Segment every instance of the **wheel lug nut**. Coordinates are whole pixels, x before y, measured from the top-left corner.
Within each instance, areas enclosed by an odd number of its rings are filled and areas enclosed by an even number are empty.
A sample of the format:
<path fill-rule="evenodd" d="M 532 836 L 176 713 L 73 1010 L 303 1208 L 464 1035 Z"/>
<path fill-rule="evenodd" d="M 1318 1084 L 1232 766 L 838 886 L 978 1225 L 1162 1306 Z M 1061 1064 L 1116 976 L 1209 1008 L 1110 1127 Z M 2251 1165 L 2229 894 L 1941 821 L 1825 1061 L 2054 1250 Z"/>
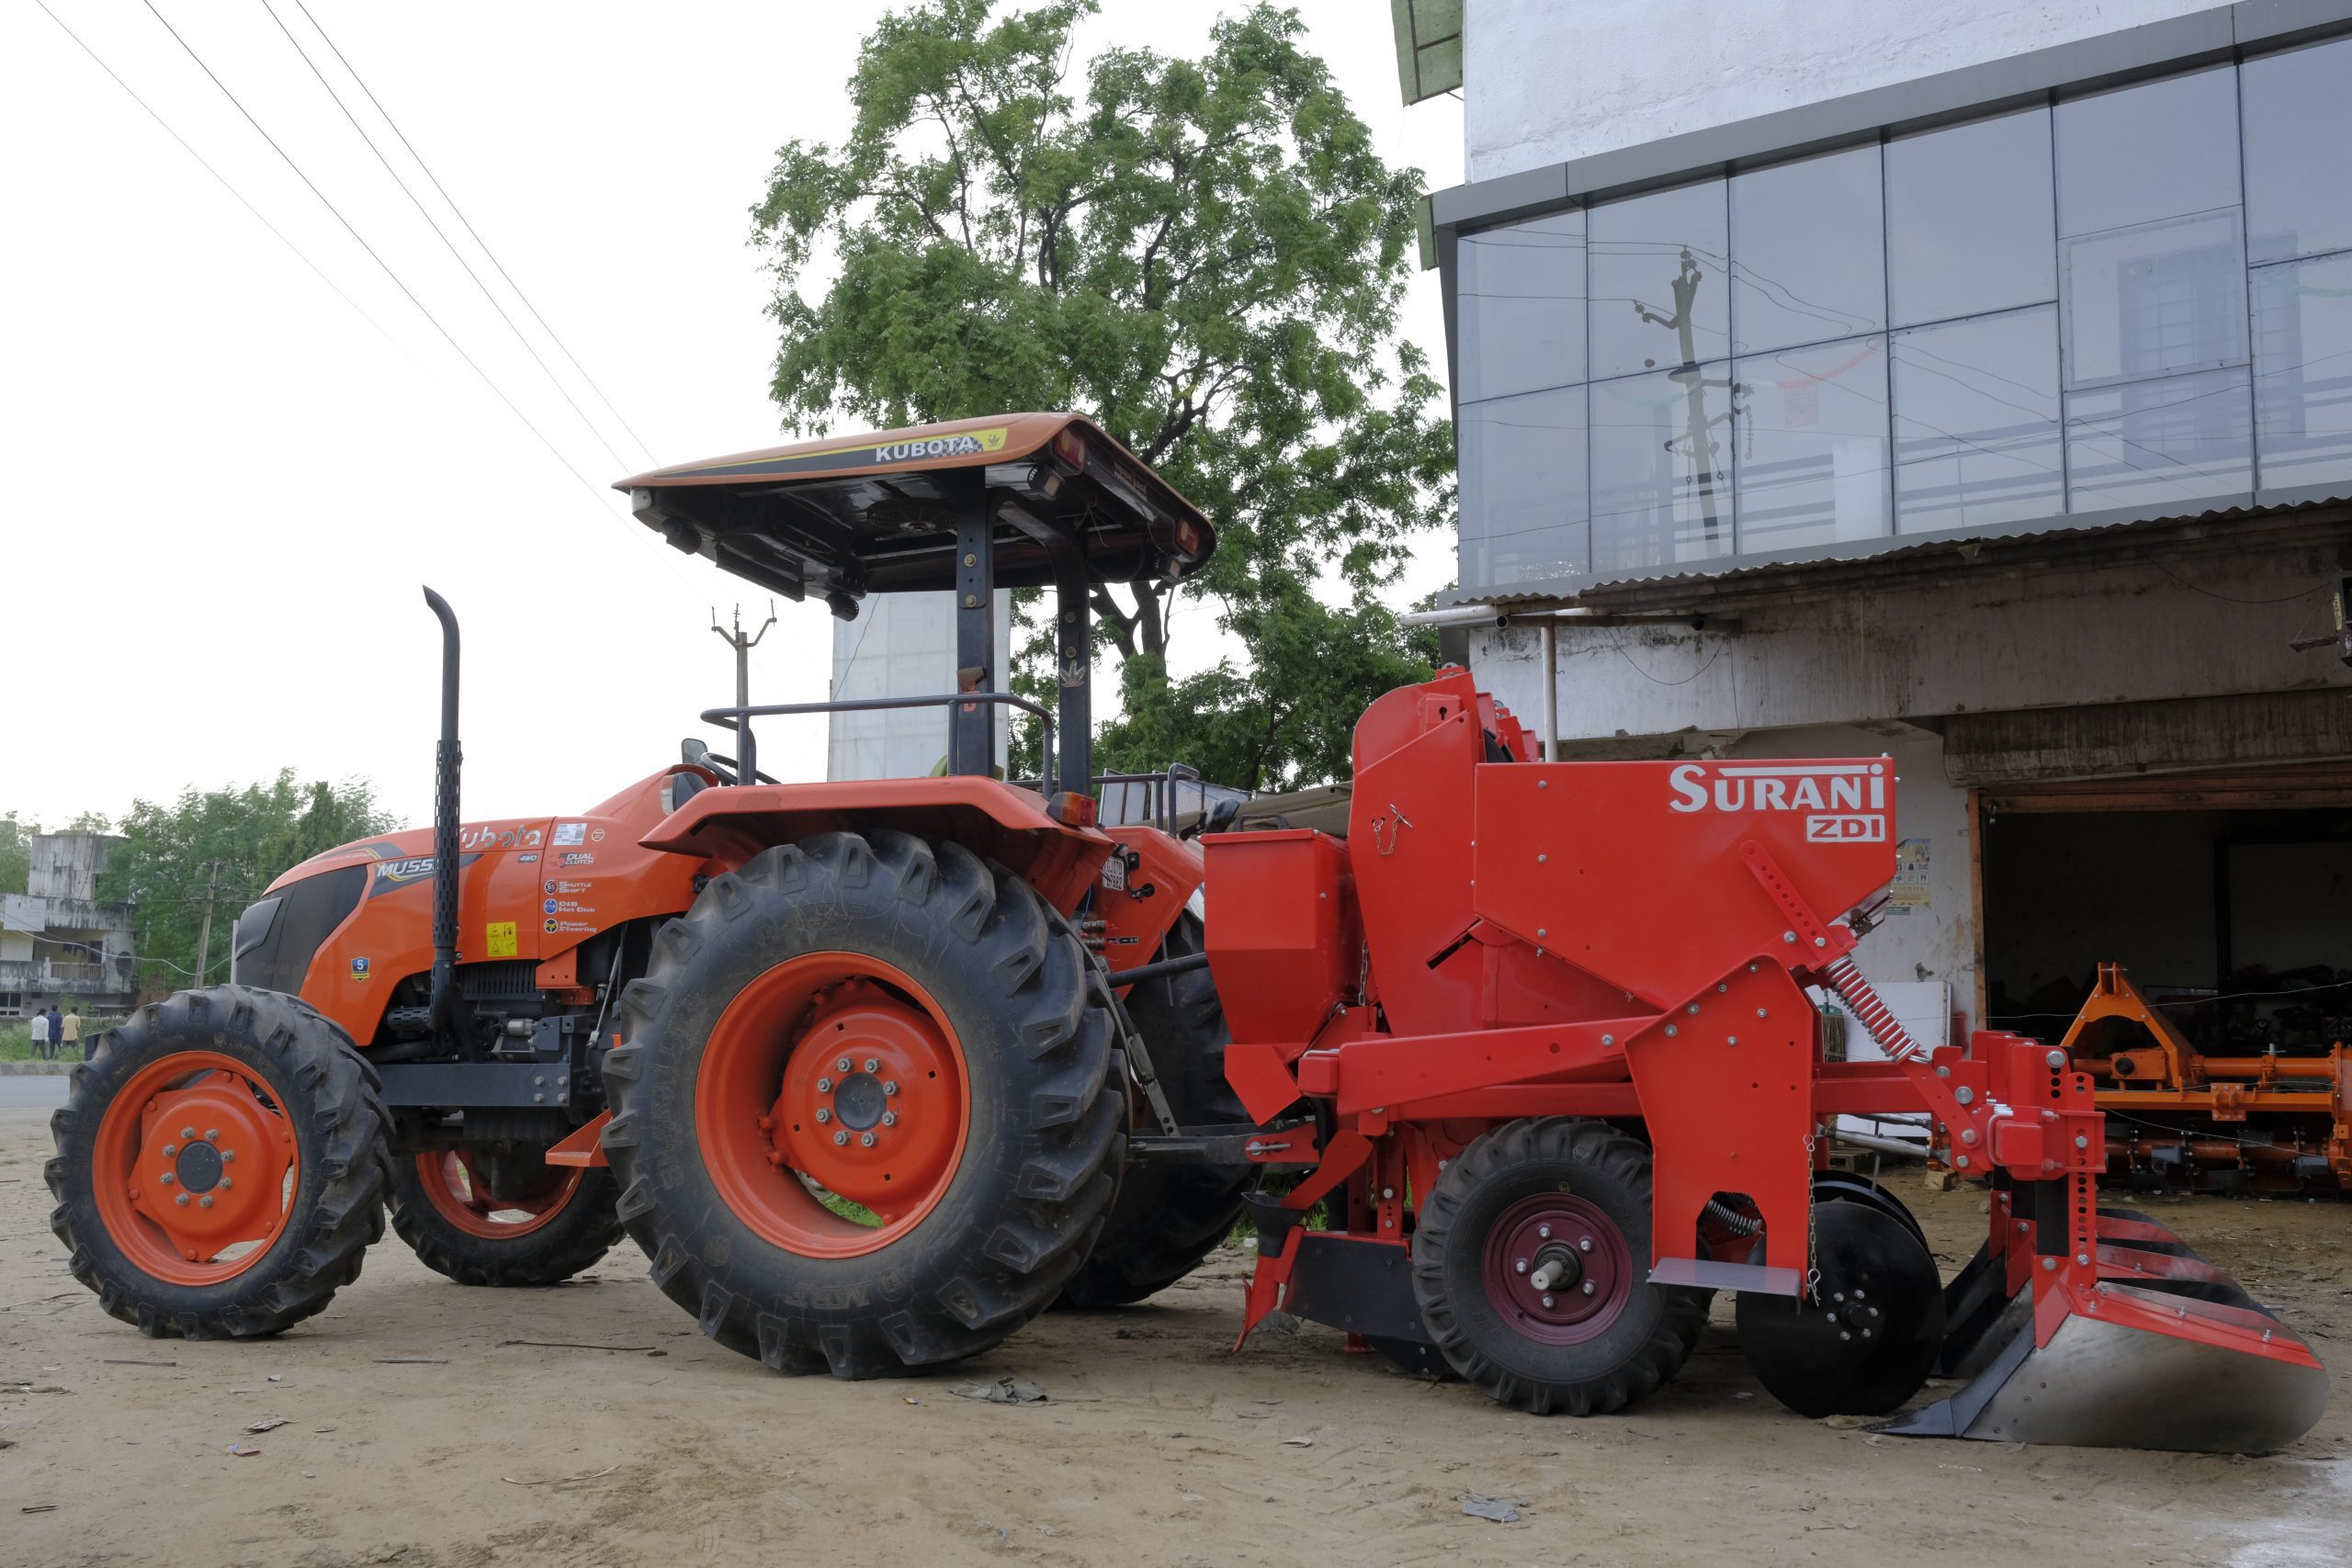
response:
<path fill-rule="evenodd" d="M 1578 1251 L 1589 1253 L 1592 1248 L 1592 1237 L 1587 1236 L 1579 1239 L 1578 1246 Z"/>
<path fill-rule="evenodd" d="M 861 1134 L 860 1141 L 861 1146 L 867 1147 L 873 1147 L 876 1141 L 876 1134 L 869 1131 Z"/>
<path fill-rule="evenodd" d="M 181 1192 L 175 1197 L 175 1201 L 177 1206 L 187 1206 L 189 1201 L 189 1196 L 185 1192 Z"/>
<path fill-rule="evenodd" d="M 883 1085 L 883 1089 L 886 1097 L 896 1097 L 899 1091 L 899 1085 L 894 1080 L 887 1080 Z"/>
<path fill-rule="evenodd" d="M 831 1119 L 831 1112 L 829 1109 L 820 1108 L 815 1113 L 815 1120 L 820 1123 L 829 1122 Z"/>
<path fill-rule="evenodd" d="M 1527 1259 L 1521 1258 L 1517 1260 L 1515 1266 L 1516 1271 L 1522 1274 L 1527 1272 L 1529 1269 L 1529 1263 Z"/>
<path fill-rule="evenodd" d="M 898 1117 L 896 1111 L 885 1111 L 880 1120 L 883 1126 L 895 1126 L 898 1122 Z"/>
<path fill-rule="evenodd" d="M 214 1206 L 214 1198 L 209 1193 L 198 1199 L 199 1206 L 209 1209 Z"/>
<path fill-rule="evenodd" d="M 190 1125 L 182 1127 L 181 1136 L 183 1140 L 193 1140 L 196 1136 L 196 1129 Z"/>
<path fill-rule="evenodd" d="M 233 1179 L 224 1175 L 220 1180 L 218 1184 L 220 1190 L 225 1190 L 233 1189 Z"/>
<path fill-rule="evenodd" d="M 1591 1280 L 1588 1280 L 1581 1284 L 1582 1294 L 1589 1295 L 1596 1293 L 1596 1284 Z"/>
<path fill-rule="evenodd" d="M 235 1150 L 228 1148 L 224 1148 L 219 1151 L 220 1159 L 225 1163 L 232 1162 L 235 1159 Z"/>
<path fill-rule="evenodd" d="M 1548 1225 L 1536 1225 L 1535 1234 L 1549 1241 L 1552 1235 L 1552 1227 Z"/>
<path fill-rule="evenodd" d="M 847 1131 L 836 1131 L 833 1135 L 833 1141 L 836 1145 L 845 1145 L 848 1140 Z"/>
<path fill-rule="evenodd" d="M 864 1070 L 868 1074 L 874 1074 L 878 1073 L 880 1066 L 877 1058 L 868 1057 L 864 1061 Z"/>
<path fill-rule="evenodd" d="M 820 1077 L 817 1081 L 815 1086 L 818 1092 L 822 1093 L 830 1092 L 833 1087 L 833 1080 L 828 1077 Z"/>
<path fill-rule="evenodd" d="M 160 1150 L 163 1157 L 170 1158 L 175 1156 L 179 1151 L 176 1144 L 167 1144 Z"/>
<path fill-rule="evenodd" d="M 220 1134 L 217 1128 L 208 1128 L 205 1136 L 207 1141 L 218 1141 Z"/>
<path fill-rule="evenodd" d="M 838 1059 L 836 1065 L 837 1071 L 846 1074 L 852 1069 L 852 1062 L 848 1057 L 844 1056 Z"/>
<path fill-rule="evenodd" d="M 175 1183 L 175 1174 L 170 1171 L 164 1171 L 160 1178 L 160 1181 L 165 1185 L 171 1185 Z"/>
<path fill-rule="evenodd" d="M 1555 1307 L 1556 1303 L 1555 1297 L 1547 1293 L 1541 1298 L 1543 1306 L 1549 1308 Z"/>

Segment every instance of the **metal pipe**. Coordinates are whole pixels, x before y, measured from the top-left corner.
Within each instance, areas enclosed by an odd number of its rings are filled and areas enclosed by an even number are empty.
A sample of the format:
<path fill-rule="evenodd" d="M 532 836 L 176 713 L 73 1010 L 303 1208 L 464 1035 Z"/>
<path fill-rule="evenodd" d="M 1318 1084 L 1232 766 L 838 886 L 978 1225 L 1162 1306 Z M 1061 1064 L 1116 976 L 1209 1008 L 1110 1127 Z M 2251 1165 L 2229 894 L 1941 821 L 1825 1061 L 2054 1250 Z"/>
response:
<path fill-rule="evenodd" d="M 976 691 L 957 694 L 835 700 L 811 703 L 757 705 L 743 708 L 723 707 L 701 711 L 700 722 L 736 730 L 741 739 L 742 761 L 739 769 L 739 780 L 755 776 L 756 755 L 747 721 L 750 717 L 802 716 L 822 713 L 867 711 L 927 706 L 956 706 L 977 704 L 997 704 L 1018 708 L 1037 717 L 1043 728 L 1046 776 L 1051 778 L 1057 731 L 1052 715 L 1043 705 L 1011 693 Z"/>
<path fill-rule="evenodd" d="M 1837 1130 L 1831 1135 L 1838 1142 L 1879 1152 L 1914 1158 L 1924 1158 L 1928 1151 L 1924 1145 L 1903 1141 Z"/>
<path fill-rule="evenodd" d="M 440 734 L 436 745 L 434 837 L 435 888 L 432 937 L 434 945 L 429 993 L 430 1015 L 436 1032 L 446 1039 L 457 1039 L 458 998 L 454 980 L 458 924 L 458 823 L 461 750 L 459 740 L 459 632 L 454 613 L 447 601 L 429 587 L 424 587 L 424 599 L 441 624 L 443 647 Z"/>
<path fill-rule="evenodd" d="M 1114 973 L 1110 977 L 1114 986 L 1125 987 L 1148 980 L 1204 966 L 1210 962 L 1206 952 L 1198 952 L 1151 963 L 1127 970 Z"/>
<path fill-rule="evenodd" d="M 1546 619 L 1540 625 L 1540 642 L 1543 665 L 1543 714 L 1541 735 L 1544 761 L 1556 762 L 1558 745 L 1557 644 L 1557 626 L 1555 620 Z"/>

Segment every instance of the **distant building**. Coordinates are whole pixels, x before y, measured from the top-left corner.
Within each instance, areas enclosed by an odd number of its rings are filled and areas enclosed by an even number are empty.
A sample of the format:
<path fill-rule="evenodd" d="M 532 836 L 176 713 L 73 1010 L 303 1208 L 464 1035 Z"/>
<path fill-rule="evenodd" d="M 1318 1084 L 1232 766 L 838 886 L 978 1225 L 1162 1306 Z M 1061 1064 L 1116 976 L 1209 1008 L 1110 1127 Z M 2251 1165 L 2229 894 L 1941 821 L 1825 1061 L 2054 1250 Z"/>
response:
<path fill-rule="evenodd" d="M 1940 1040 L 1949 1025 L 2061 1029 L 2102 959 L 2126 962 L 2142 983 L 2197 991 L 2304 988 L 2301 1007 L 2233 1021 L 2249 1050 L 2284 1031 L 2329 1039 L 2352 1006 L 2352 653 L 2341 620 L 2352 561 L 2352 0 L 1876 3 L 1737 6 L 1697 1 L 1396 0 L 1405 98 L 1461 95 L 1467 177 L 1430 197 L 1428 258 L 1442 275 L 1461 494 L 1455 636 L 1477 677 L 1571 759 L 1788 760 L 1888 752 L 1899 775 L 1900 868 L 1886 925 L 1858 956 L 1915 1032 Z"/>
<path fill-rule="evenodd" d="M 945 695 L 956 692 L 955 602 L 951 592 L 868 595 L 854 621 L 834 622 L 832 701 Z M 864 710 L 831 715 L 827 777 L 836 781 L 925 776 L 945 761 L 950 710 L 944 705 Z M 994 637 L 1000 669 L 989 672 L 988 687 L 1003 690 L 1014 646 L 1009 590 L 997 594 Z M 814 739 L 808 730 L 786 728 L 808 721 L 768 720 L 762 731 L 763 757 L 792 754 Z M 995 727 L 995 752 L 1000 767 L 1006 753 L 1009 726 L 1001 706 Z M 1035 720 L 1023 714 L 1021 723 L 1034 735 Z"/>
<path fill-rule="evenodd" d="M 99 900 L 96 886 L 108 853 L 124 840 L 111 836 L 83 832 L 33 835 L 27 893 L 0 897 L 0 1017 L 16 1018 L 52 1004 L 75 1007 L 84 1013 L 124 1011 L 137 1000 L 130 902 Z"/>

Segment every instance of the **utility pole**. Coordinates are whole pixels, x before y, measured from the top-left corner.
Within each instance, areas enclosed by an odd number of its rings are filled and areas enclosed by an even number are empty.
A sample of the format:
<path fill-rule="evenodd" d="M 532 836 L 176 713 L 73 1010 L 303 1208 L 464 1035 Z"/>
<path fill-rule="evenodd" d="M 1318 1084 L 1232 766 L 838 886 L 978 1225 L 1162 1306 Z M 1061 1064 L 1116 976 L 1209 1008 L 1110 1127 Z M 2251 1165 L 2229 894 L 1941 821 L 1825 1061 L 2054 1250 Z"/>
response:
<path fill-rule="evenodd" d="M 215 860 L 207 863 L 208 877 L 200 931 L 195 982 L 198 987 L 204 986 L 209 956 L 209 935 L 212 920 L 214 902 L 218 895 L 218 874 L 222 863 Z"/>
<path fill-rule="evenodd" d="M 1634 311 L 1643 321 L 1677 331 L 1681 361 L 1668 376 L 1684 389 L 1685 429 L 1682 436 L 1667 441 L 1667 449 L 1687 457 L 1692 464 L 1708 549 L 1712 554 L 1719 537 L 1719 516 L 1715 487 L 1719 471 L 1714 465 L 1718 449 L 1711 428 L 1730 419 L 1729 412 L 1711 419 L 1705 412 L 1704 393 L 1707 388 L 1733 388 L 1731 379 L 1706 378 L 1697 363 L 1693 306 L 1705 274 L 1687 246 L 1680 253 L 1679 273 L 1671 284 L 1676 309 L 1669 317 L 1634 299 Z"/>
<path fill-rule="evenodd" d="M 746 709 L 750 705 L 748 657 L 750 650 L 763 639 L 766 631 L 775 624 L 775 605 L 771 600 L 769 615 L 757 632 L 747 636 L 741 628 L 740 604 L 734 606 L 732 632 L 719 624 L 713 606 L 711 629 L 734 650 L 736 669 L 736 706 Z M 739 721 L 747 731 L 751 721 L 747 715 Z M 739 739 L 738 756 L 746 755 Z M 746 776 L 741 782 L 747 784 L 756 782 Z"/>

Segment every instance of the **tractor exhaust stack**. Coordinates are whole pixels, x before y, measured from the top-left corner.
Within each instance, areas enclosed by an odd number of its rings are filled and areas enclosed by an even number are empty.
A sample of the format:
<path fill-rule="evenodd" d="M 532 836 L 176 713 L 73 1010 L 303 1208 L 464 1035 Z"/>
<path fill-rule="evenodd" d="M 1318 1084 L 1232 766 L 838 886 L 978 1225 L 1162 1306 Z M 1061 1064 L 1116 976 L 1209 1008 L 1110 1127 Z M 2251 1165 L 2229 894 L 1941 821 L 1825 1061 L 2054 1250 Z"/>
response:
<path fill-rule="evenodd" d="M 460 640 L 457 619 L 448 602 L 428 586 L 424 598 L 441 624 L 443 646 L 440 729 L 436 749 L 434 836 L 435 882 L 433 929 L 434 953 L 430 981 L 430 1017 L 435 1033 L 448 1042 L 458 1038 L 457 991 L 453 974 L 458 961 L 459 787 L 461 754 L 458 733 L 458 705 Z"/>

